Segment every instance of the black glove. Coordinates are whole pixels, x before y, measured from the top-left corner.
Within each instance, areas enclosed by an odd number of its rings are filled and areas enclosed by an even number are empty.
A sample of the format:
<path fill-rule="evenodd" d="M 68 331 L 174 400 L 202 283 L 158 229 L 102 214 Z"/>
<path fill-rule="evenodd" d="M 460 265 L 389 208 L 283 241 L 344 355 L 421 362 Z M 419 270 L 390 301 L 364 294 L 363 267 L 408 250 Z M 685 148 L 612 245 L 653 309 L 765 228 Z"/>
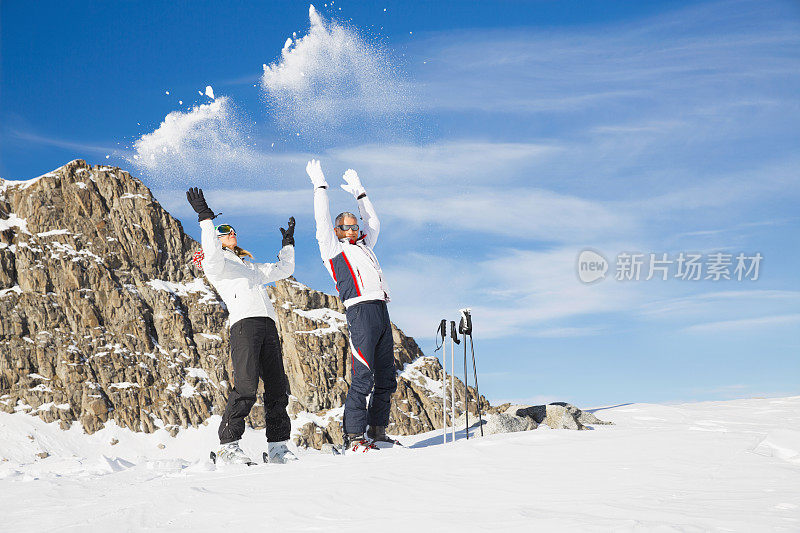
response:
<path fill-rule="evenodd" d="M 295 243 L 293 236 L 295 227 L 295 221 L 294 217 L 290 217 L 288 221 L 288 229 L 279 228 L 283 237 L 282 246 L 292 245 L 293 247 Z"/>
<path fill-rule="evenodd" d="M 214 219 L 215 217 L 214 213 L 208 206 L 204 197 L 202 189 L 194 187 L 187 190 L 187 199 L 196 213 L 198 213 L 198 221 L 202 221 L 208 219 Z"/>

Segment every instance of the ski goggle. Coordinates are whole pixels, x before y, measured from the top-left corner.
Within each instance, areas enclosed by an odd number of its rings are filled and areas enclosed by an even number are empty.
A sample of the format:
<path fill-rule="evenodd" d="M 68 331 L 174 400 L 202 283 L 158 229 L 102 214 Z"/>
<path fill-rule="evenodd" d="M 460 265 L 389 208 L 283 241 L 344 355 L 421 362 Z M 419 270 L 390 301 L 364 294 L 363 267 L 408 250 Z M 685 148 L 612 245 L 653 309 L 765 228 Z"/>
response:
<path fill-rule="evenodd" d="M 216 232 L 217 236 L 223 236 L 228 235 L 232 233 L 236 233 L 234 229 L 231 225 L 227 224 L 223 224 L 216 227 Z"/>
<path fill-rule="evenodd" d="M 358 224 L 354 224 L 348 225 L 343 224 L 336 226 L 336 227 L 343 231 L 353 230 L 358 231 L 359 227 L 359 225 Z"/>

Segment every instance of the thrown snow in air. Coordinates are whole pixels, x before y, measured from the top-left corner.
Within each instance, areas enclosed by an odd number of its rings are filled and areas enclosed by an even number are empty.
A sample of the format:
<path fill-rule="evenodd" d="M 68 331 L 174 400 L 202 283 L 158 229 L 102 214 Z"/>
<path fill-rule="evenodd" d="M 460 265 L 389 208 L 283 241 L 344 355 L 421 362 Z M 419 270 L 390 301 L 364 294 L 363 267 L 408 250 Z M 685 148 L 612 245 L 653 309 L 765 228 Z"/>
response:
<path fill-rule="evenodd" d="M 306 132 L 323 130 L 340 124 L 351 117 L 367 115 L 380 116 L 403 112 L 410 94 L 405 85 L 393 72 L 388 54 L 375 45 L 368 43 L 353 30 L 335 22 L 323 20 L 312 4 L 309 8 L 310 28 L 308 34 L 299 38 L 288 38 L 282 50 L 280 61 L 264 66 L 261 86 L 263 93 L 280 124 L 285 127 Z"/>
<path fill-rule="evenodd" d="M 205 95 L 210 98 L 213 99 L 215 99 L 214 92 L 212 86 L 208 85 L 205 89 Z"/>
<path fill-rule="evenodd" d="M 232 103 L 228 97 L 222 96 L 209 103 L 195 106 L 187 111 L 174 111 L 168 114 L 156 130 L 141 137 L 134 144 L 135 153 L 132 163 L 154 179 L 173 183 L 177 180 L 188 179 L 203 182 L 234 170 L 246 171 L 256 165 L 259 157 L 247 139 L 247 132 Z"/>

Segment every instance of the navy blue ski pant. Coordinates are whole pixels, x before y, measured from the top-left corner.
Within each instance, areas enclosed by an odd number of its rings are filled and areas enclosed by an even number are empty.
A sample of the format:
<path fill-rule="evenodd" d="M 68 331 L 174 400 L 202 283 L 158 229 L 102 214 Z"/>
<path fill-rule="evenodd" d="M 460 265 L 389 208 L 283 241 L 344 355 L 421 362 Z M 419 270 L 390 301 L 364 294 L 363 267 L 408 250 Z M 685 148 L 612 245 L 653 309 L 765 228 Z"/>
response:
<path fill-rule="evenodd" d="M 388 426 L 391 396 L 397 388 L 392 331 L 386 301 L 368 301 L 355 304 L 346 310 L 350 341 L 352 372 L 352 382 L 345 402 L 344 421 L 345 432 L 349 434 L 363 433 L 367 426 Z M 372 393 L 368 408 L 366 402 L 366 396 Z"/>

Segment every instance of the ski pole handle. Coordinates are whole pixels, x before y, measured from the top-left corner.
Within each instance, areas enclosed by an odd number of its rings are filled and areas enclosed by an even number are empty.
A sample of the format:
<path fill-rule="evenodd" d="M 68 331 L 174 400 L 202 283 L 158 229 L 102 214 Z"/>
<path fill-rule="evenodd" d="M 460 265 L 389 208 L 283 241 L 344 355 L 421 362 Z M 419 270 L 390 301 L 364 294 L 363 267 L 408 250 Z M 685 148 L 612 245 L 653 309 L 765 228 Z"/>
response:
<path fill-rule="evenodd" d="M 460 339 L 458 338 L 458 334 L 456 329 L 456 325 L 455 321 L 450 321 L 450 333 L 451 337 L 454 341 L 456 344 L 460 344 Z"/>
<path fill-rule="evenodd" d="M 459 332 L 463 334 L 470 335 L 472 334 L 471 309 L 467 308 L 460 310 L 461 316 L 459 327 Z"/>

